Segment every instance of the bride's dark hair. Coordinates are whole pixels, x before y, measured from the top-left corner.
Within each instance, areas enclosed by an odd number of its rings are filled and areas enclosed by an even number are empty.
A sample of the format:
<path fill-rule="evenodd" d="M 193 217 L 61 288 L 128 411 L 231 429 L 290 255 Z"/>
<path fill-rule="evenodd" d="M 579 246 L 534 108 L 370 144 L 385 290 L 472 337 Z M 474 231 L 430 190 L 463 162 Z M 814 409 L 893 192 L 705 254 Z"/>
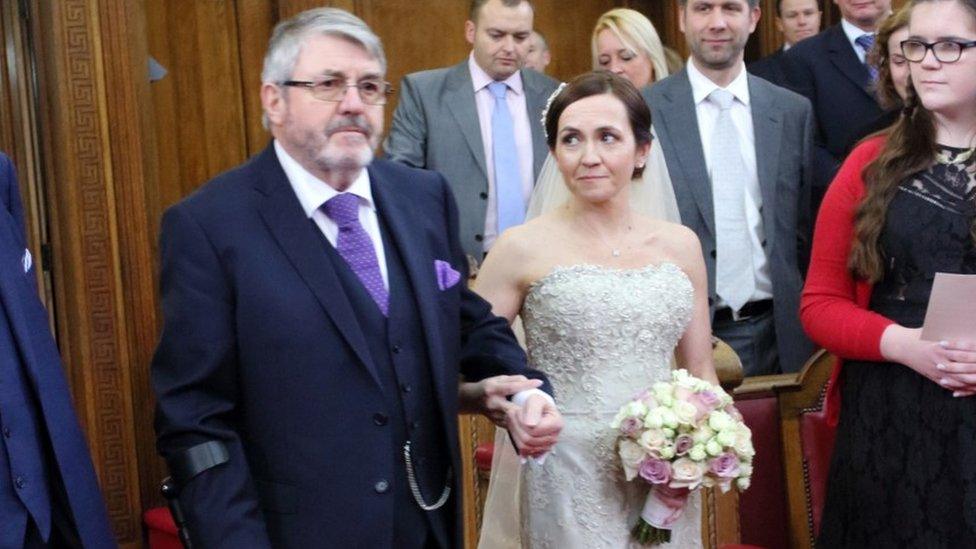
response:
<path fill-rule="evenodd" d="M 548 147 L 555 150 L 559 119 L 563 111 L 571 104 L 587 97 L 605 94 L 611 94 L 624 104 L 637 146 L 651 144 L 651 113 L 639 91 L 627 79 L 606 71 L 592 71 L 578 76 L 568 83 L 553 99 L 547 109 L 544 122 Z M 643 167 L 635 167 L 633 178 L 638 178 L 642 175 Z"/>

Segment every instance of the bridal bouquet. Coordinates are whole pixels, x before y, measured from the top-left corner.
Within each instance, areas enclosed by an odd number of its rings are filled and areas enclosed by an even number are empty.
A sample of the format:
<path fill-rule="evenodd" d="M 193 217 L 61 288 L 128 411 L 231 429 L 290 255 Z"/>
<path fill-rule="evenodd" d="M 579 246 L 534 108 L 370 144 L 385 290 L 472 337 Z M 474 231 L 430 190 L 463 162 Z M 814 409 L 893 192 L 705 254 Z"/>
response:
<path fill-rule="evenodd" d="M 719 387 L 690 375 L 685 369 L 673 370 L 671 382 L 658 382 L 622 407 L 610 425 L 620 433 L 618 449 L 627 480 L 639 479 L 652 486 L 637 524 L 632 531 L 634 538 L 644 545 L 670 542 L 670 528 L 681 514 L 688 493 L 700 487 L 720 487 L 724 493 L 734 484 L 739 491 L 747 489 L 750 483 L 754 451 L 750 431 L 732 404 L 732 398 Z"/>

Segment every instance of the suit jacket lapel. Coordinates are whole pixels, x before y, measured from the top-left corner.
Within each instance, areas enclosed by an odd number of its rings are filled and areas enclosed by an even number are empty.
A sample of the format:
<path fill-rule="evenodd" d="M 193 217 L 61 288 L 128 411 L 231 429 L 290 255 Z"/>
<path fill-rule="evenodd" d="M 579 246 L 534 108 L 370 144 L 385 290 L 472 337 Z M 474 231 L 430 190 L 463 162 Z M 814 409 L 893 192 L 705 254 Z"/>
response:
<path fill-rule="evenodd" d="M 326 256 L 320 235 L 316 233 L 317 229 L 306 216 L 275 155 L 273 145 L 269 145 L 255 162 L 258 173 L 257 189 L 267 196 L 259 211 L 270 232 L 314 295 L 343 338 L 379 385 L 379 378 L 369 354 L 365 338 L 357 321 L 351 305 L 331 264 Z"/>
<path fill-rule="evenodd" d="M 409 182 L 391 180 L 392 176 L 387 173 L 382 166 L 375 162 L 368 168 L 374 198 L 378 215 L 384 220 L 389 228 L 390 242 L 396 247 L 403 262 L 405 272 L 410 282 L 423 327 L 433 376 L 439 397 L 443 400 L 447 397 L 440 390 L 445 382 L 445 369 L 441 352 L 442 344 L 434 262 L 434 255 L 427 241 L 411 219 L 419 214 L 419 209 L 410 207 L 411 195 L 406 192 L 398 192 L 399 189 L 409 189 Z"/>
<path fill-rule="evenodd" d="M 446 78 L 445 100 L 449 109 L 457 122 L 466 141 L 479 167 L 487 179 L 487 172 L 485 155 L 472 80 L 468 69 L 467 60 L 451 68 Z"/>
<path fill-rule="evenodd" d="M 537 178 L 543 163 L 549 152 L 544 133 L 542 123 L 536 118 L 537 113 L 541 113 L 548 99 L 545 89 L 540 86 L 541 82 L 528 71 L 521 71 L 526 100 L 526 104 L 533 147 L 533 182 Z"/>
<path fill-rule="evenodd" d="M 865 65 L 861 63 L 842 28 L 839 24 L 830 29 L 827 42 L 829 60 L 836 68 L 870 97 L 875 98 L 870 89 L 870 74 Z"/>
<path fill-rule="evenodd" d="M 756 77 L 750 75 L 748 79 L 754 132 L 758 179 L 763 206 L 762 213 L 763 222 L 767 235 L 774 230 L 774 217 L 778 160 L 782 138 L 782 114 L 763 90 Z M 768 258 L 777 239 L 767 237 L 766 253 Z"/>
<path fill-rule="evenodd" d="M 669 139 L 680 166 L 680 173 L 670 172 L 674 185 L 684 185 L 693 197 L 709 230 L 714 235 L 714 207 L 710 180 L 707 171 L 692 90 L 686 71 L 682 70 L 674 76 L 670 86 L 663 93 L 668 104 L 660 108 L 660 122 Z M 676 187 L 675 192 L 680 193 L 682 189 Z"/>

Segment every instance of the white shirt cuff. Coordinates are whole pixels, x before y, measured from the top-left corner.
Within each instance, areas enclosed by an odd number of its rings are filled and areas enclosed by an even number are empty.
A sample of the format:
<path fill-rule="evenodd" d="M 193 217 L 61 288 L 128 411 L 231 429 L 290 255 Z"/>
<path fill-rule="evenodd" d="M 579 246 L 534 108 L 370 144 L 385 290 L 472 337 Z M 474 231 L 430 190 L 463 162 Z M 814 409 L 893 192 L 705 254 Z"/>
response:
<path fill-rule="evenodd" d="M 542 396 L 548 400 L 550 404 L 555 405 L 554 399 L 547 393 L 537 388 L 518 392 L 511 397 L 511 402 L 519 406 L 524 406 L 524 404 L 530 396 L 537 394 Z"/>

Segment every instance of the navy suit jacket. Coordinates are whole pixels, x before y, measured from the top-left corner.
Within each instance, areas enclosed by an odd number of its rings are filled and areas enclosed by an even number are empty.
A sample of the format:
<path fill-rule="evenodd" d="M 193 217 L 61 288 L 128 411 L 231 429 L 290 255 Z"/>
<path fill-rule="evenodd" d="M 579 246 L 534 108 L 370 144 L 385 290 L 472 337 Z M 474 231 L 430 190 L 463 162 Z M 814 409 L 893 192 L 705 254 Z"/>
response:
<path fill-rule="evenodd" d="M 261 154 L 239 167 L 219 176 L 164 214 L 161 239 L 164 330 L 153 364 L 152 377 L 158 400 L 157 420 L 158 446 L 164 456 L 207 440 L 221 440 L 229 447 L 230 461 L 199 475 L 184 486 L 181 495 L 192 533 L 201 547 L 261 547 L 286 545 L 352 547 L 392 547 L 393 498 L 375 491 L 376 482 L 393 477 L 398 460 L 390 429 L 374 425 L 374 414 L 384 410 L 383 389 L 349 300 L 325 251 L 319 229 L 307 218 L 270 145 Z M 467 288 L 467 264 L 458 236 L 457 206 L 441 174 L 376 159 L 368 168 L 378 215 L 389 229 L 390 242 L 399 252 L 412 286 L 423 327 L 437 402 L 454 472 L 461 472 L 457 428 L 459 370 L 468 380 L 506 373 L 545 379 L 525 366 L 525 356 L 504 320 L 491 314 L 490 305 Z M 459 283 L 442 291 L 438 285 L 434 260 L 448 261 L 462 275 Z M 277 531 L 288 543 L 268 535 Z M 460 547 L 460 528 L 453 542 Z M 455 498 L 459 517 L 461 498 Z"/>
<path fill-rule="evenodd" d="M 41 444 L 54 452 L 50 463 L 58 468 L 79 537 L 86 548 L 116 547 L 85 439 L 78 423 L 56 345 L 49 329 L 48 316 L 36 292 L 34 264 L 25 270 L 26 238 L 22 205 L 13 166 L 8 158 L 0 152 L 0 305 L 6 312 L 16 347 L 15 351 L 32 385 L 33 397 L 38 404 L 40 417 L 49 439 Z M 0 515 L 0 528 L 13 522 Z M 17 426 L 6 425 L 16 436 Z M 4 475 L 9 475 L 10 471 L 0 471 Z"/>
<path fill-rule="evenodd" d="M 808 98 L 812 103 L 816 120 L 814 160 L 815 166 L 813 196 L 814 214 L 826 189 L 846 155 L 849 145 L 862 129 L 881 116 L 882 111 L 871 88 L 870 75 L 866 66 L 861 63 L 839 23 L 797 44 L 784 54 L 787 81 L 790 88 Z"/>
<path fill-rule="evenodd" d="M 786 70 L 784 66 L 784 57 L 786 52 L 781 47 L 773 53 L 765 57 L 750 63 L 747 67 L 748 72 L 756 76 L 758 76 L 776 85 L 788 87 L 787 80 Z"/>

